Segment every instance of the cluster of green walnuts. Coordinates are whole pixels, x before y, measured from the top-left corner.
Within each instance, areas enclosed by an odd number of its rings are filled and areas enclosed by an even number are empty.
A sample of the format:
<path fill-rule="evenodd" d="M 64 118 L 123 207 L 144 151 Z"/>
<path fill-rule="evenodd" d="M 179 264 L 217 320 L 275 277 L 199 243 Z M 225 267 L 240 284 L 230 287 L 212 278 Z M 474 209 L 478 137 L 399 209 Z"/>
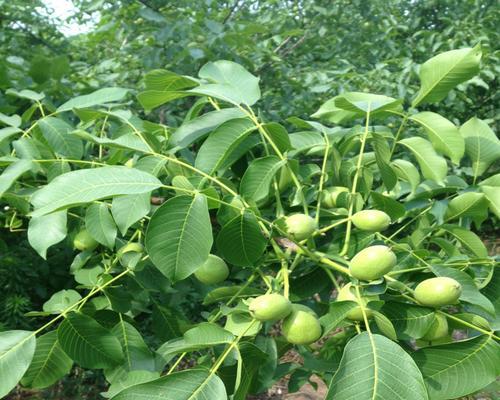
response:
<path fill-rule="evenodd" d="M 311 308 L 301 304 L 292 304 L 287 297 L 278 293 L 269 293 L 246 300 L 251 316 L 256 320 L 262 322 L 274 322 L 282 320 L 282 333 L 289 343 L 300 345 L 312 344 L 321 337 L 322 331 L 318 316 Z M 338 292 L 336 301 L 351 301 L 359 304 L 347 313 L 347 318 L 353 321 L 360 322 L 373 317 L 373 311 L 367 307 L 368 303 L 379 300 L 379 295 L 362 295 L 355 290 L 355 284 L 362 282 L 370 283 L 381 279 L 397 265 L 397 257 L 391 248 L 385 245 L 372 245 L 358 252 L 349 262 L 349 273 L 354 282 L 347 283 Z M 449 277 L 436 277 L 425 280 L 418 285 L 413 293 L 416 301 L 423 306 L 436 308 L 457 303 L 462 291 L 460 283 Z M 210 254 L 207 260 L 194 274 L 195 278 L 205 285 L 215 285 L 223 282 L 228 278 L 230 271 L 225 261 L 217 255 Z M 288 235 L 298 242 L 305 242 L 318 231 L 318 225 L 315 219 L 305 214 L 297 213 L 285 217 L 285 225 Z M 377 210 L 363 210 L 352 215 L 351 222 L 358 229 L 369 232 L 381 232 L 389 227 L 391 219 L 385 212 Z M 448 335 L 447 317 L 437 313 L 433 324 L 422 340 L 427 341 L 436 341 Z M 99 245 L 84 228 L 75 236 L 73 244 L 76 249 L 83 251 L 92 251 Z M 335 208 L 338 194 L 349 191 L 344 187 L 329 187 L 322 192 L 321 203 L 324 208 Z M 144 251 L 142 244 L 133 242 L 121 248 L 118 254 L 118 259 L 126 264 L 127 258 Z"/>

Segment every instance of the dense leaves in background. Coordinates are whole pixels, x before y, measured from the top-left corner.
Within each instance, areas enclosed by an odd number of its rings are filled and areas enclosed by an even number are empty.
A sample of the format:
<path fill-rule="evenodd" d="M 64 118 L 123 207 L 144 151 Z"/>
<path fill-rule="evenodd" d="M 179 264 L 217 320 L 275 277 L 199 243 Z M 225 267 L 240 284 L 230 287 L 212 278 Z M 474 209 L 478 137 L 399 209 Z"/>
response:
<path fill-rule="evenodd" d="M 496 69 L 495 7 L 487 2 L 335 2 L 185 2 L 165 7 L 154 1 L 115 2 L 80 2 L 76 18 L 83 22 L 92 14 L 98 26 L 90 34 L 64 38 L 45 15 L 42 4 L 29 10 L 20 2 L 1 3 L 7 11 L 0 21 L 11 33 L 1 36 L 0 161 L 0 194 L 5 240 L 0 242 L 1 282 L 6 288 L 0 335 L 0 398 L 17 386 L 46 389 L 67 376 L 73 366 L 101 372 L 109 385 L 104 399 L 240 399 L 263 392 L 287 374 L 291 392 L 316 375 L 329 386 L 327 399 L 453 399 L 485 389 L 500 374 L 498 257 L 490 256 L 481 238 L 485 229 L 497 226 L 500 215 L 500 142 L 494 132 Z M 12 240 L 24 236 L 36 254 L 20 266 Z M 290 348 L 302 357 L 301 364 L 280 361 Z M 264 301 L 270 292 L 281 300 L 270 307 Z M 431 293 L 436 287 L 430 278 L 446 283 L 441 293 Z M 20 49 L 15 57 L 7 51 L 15 45 Z"/>

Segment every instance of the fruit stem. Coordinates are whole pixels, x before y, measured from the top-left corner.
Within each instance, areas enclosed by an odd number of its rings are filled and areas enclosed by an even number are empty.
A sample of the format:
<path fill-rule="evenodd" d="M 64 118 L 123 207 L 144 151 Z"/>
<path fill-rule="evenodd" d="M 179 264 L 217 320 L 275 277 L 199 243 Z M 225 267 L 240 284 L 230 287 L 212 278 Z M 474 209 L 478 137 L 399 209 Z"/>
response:
<path fill-rule="evenodd" d="M 319 183 L 317 202 L 315 220 L 317 224 L 319 223 L 321 203 L 322 192 L 326 173 L 326 168 L 330 147 L 328 136 L 325 132 L 324 134 L 325 146 L 325 151 L 323 157 L 322 165 Z"/>
<path fill-rule="evenodd" d="M 371 102 L 369 102 L 366 114 L 365 129 L 363 135 L 361 139 L 361 144 L 360 151 L 358 157 L 356 169 L 355 174 L 353 180 L 349 202 L 348 218 L 346 230 L 346 235 L 344 245 L 339 255 L 344 257 L 347 253 L 348 249 L 351 235 L 352 225 L 352 218 L 351 220 L 353 214 L 355 201 L 354 200 L 354 196 L 356 193 L 359 176 L 361 169 L 365 147 L 369 131 Z"/>

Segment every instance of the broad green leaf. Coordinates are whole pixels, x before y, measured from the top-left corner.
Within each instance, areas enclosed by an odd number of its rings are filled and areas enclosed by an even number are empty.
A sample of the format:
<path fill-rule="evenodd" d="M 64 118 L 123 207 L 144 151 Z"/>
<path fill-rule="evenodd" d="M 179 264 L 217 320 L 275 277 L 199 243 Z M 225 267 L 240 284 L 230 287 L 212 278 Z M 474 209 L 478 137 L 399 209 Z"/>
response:
<path fill-rule="evenodd" d="M 373 318 L 378 329 L 382 333 L 387 337 L 392 340 L 397 341 L 397 335 L 394 326 L 392 322 L 388 317 L 383 314 L 379 312 L 374 310 L 373 313 Z"/>
<path fill-rule="evenodd" d="M 14 183 L 20 176 L 31 169 L 33 165 L 31 161 L 22 159 L 12 163 L 4 170 L 0 176 L 0 199 L 4 194 Z"/>
<path fill-rule="evenodd" d="M 263 254 L 267 244 L 267 240 L 264 236 L 261 230 L 254 214 L 248 211 L 245 211 L 224 225 L 217 238 L 217 247 L 225 260 L 234 265 L 245 267 L 253 266 Z"/>
<path fill-rule="evenodd" d="M 436 197 L 443 194 L 455 193 L 460 190 L 468 187 L 468 184 L 462 179 L 456 176 L 451 175 L 445 178 L 442 183 L 438 183 L 432 180 L 426 180 L 421 183 L 417 188 L 413 197 L 420 199 L 428 199 Z"/>
<path fill-rule="evenodd" d="M 22 120 L 20 116 L 15 114 L 10 116 L 4 114 L 0 112 L 0 123 L 2 123 L 9 126 L 14 128 L 18 128 L 21 126 Z"/>
<path fill-rule="evenodd" d="M 465 141 L 465 151 L 467 155 L 472 162 L 473 178 L 480 176 L 488 169 L 491 164 L 500 159 L 500 142 L 490 127 L 483 121 L 474 117 L 470 119 L 460 127 L 460 133 L 463 137 Z"/>
<path fill-rule="evenodd" d="M 36 339 L 36 349 L 31 363 L 28 369 L 24 375 L 21 382 L 25 386 L 40 389 L 51 386 L 70 372 L 73 362 L 62 349 L 58 341 L 57 331 L 51 331 L 41 336 Z"/>
<path fill-rule="evenodd" d="M 221 327 L 213 323 L 204 322 L 199 324 L 195 327 L 189 330 L 184 333 L 184 340 L 186 344 L 194 346 L 199 346 L 208 347 L 218 345 L 216 344 L 231 343 L 234 339 L 234 335 L 227 331 Z"/>
<path fill-rule="evenodd" d="M 175 147 L 184 148 L 201 138 L 221 124 L 233 119 L 244 117 L 244 113 L 238 108 L 228 108 L 209 112 L 198 117 L 188 121 L 183 124 L 174 132 L 170 138 L 170 142 L 174 148 Z"/>
<path fill-rule="evenodd" d="M 264 372 L 263 367 L 269 356 L 266 352 L 262 351 L 259 347 L 252 343 L 248 342 L 241 342 L 238 347 L 239 352 L 238 359 L 241 365 L 241 374 L 236 376 L 234 400 L 244 400 L 248 399 L 248 393 L 251 388 L 251 386 L 254 382 L 257 374 Z M 268 378 L 270 383 L 272 380 L 272 376 L 265 375 L 265 378 Z"/>
<path fill-rule="evenodd" d="M 38 217 L 31 217 L 28 228 L 28 240 L 30 244 L 42 258 L 46 259 L 47 248 L 62 241 L 67 236 L 67 211 L 63 210 Z"/>
<path fill-rule="evenodd" d="M 158 379 L 160 376 L 160 372 L 140 371 L 130 371 L 124 376 L 120 378 L 115 381 L 113 380 L 107 392 L 103 393 L 100 393 L 100 395 L 106 398 L 112 398 L 125 389 L 129 387 L 148 382 Z"/>
<path fill-rule="evenodd" d="M 475 338 L 443 345 L 424 348 L 414 353 L 413 358 L 422 372 L 431 399 L 436 400 L 454 399 L 474 392 L 486 386 L 497 378 L 500 373 L 500 346 L 490 335 L 483 335 Z"/>
<path fill-rule="evenodd" d="M 11 95 L 16 97 L 30 100 L 35 101 L 39 101 L 45 98 L 45 95 L 42 93 L 38 93 L 34 91 L 26 89 L 24 90 L 18 91 L 14 89 L 9 89 L 5 92 L 7 95 Z"/>
<path fill-rule="evenodd" d="M 165 341 L 177 338 L 183 334 L 189 328 L 189 321 L 187 321 L 184 315 L 178 310 L 155 304 L 152 315 L 152 327 L 155 334 L 160 340 Z"/>
<path fill-rule="evenodd" d="M 461 284 L 462 288 L 462 292 L 460 296 L 460 300 L 479 306 L 489 313 L 493 315 L 496 313 L 493 305 L 488 298 L 481 293 L 472 278 L 465 272 L 458 269 L 435 265 L 431 267 L 433 271 L 437 276 L 443 276 L 453 278 Z"/>
<path fill-rule="evenodd" d="M 189 276 L 206 261 L 213 243 L 212 228 L 209 215 L 206 197 L 201 194 L 194 196 L 178 196 L 168 200 L 154 213 L 150 220 L 146 234 L 146 247 L 151 260 L 160 271 L 172 281 L 182 280 Z"/>
<path fill-rule="evenodd" d="M 253 200 L 257 202 L 264 200 L 268 197 L 272 180 L 278 171 L 286 162 L 285 160 L 281 160 L 275 156 L 267 156 L 252 161 L 242 177 L 240 185 L 240 194 L 248 200 Z"/>
<path fill-rule="evenodd" d="M 444 52 L 426 61 L 420 68 L 419 76 L 421 83 L 420 89 L 416 97 L 412 103 L 412 107 L 416 107 L 421 103 L 434 103 L 443 99 L 447 96 L 448 92 L 459 84 L 468 80 L 474 76 L 479 72 L 479 63 L 482 55 L 480 47 L 478 46 L 472 48 L 466 48 Z"/>
<path fill-rule="evenodd" d="M 124 236 L 129 228 L 135 223 L 146 216 L 149 212 L 151 207 L 150 200 L 150 193 L 144 193 L 142 194 L 119 196 L 113 198 L 112 202 L 111 211 L 113 217 L 122 235 Z"/>
<path fill-rule="evenodd" d="M 146 110 L 151 110 L 163 104 L 173 100 L 185 97 L 190 96 L 190 93 L 182 91 L 169 91 L 151 90 L 147 90 L 138 94 L 137 98 L 139 102 L 144 108 Z"/>
<path fill-rule="evenodd" d="M 335 106 L 346 111 L 353 112 L 361 116 L 368 112 L 373 113 L 390 110 L 391 111 L 397 111 L 401 110 L 402 100 L 392 98 L 387 96 L 361 92 L 347 92 L 336 97 Z"/>
<path fill-rule="evenodd" d="M 224 328 L 231 333 L 236 336 L 253 336 L 257 335 L 261 328 L 261 323 L 252 318 L 248 313 L 242 313 L 237 311 L 232 313 L 227 316 L 226 322 Z"/>
<path fill-rule="evenodd" d="M 74 290 L 70 289 L 66 290 L 64 289 L 60 291 L 53 294 L 50 299 L 46 301 L 43 305 L 43 311 L 53 314 L 59 314 L 65 311 L 70 307 L 79 302 L 82 298 L 80 294 Z"/>
<path fill-rule="evenodd" d="M 8 127 L 0 129 L 0 143 L 1 145 L 3 141 L 17 134 L 22 132 L 22 130 L 17 128 L 11 127 Z"/>
<path fill-rule="evenodd" d="M 123 362 L 124 358 L 122 347 L 118 339 L 91 317 L 80 313 L 73 312 L 66 315 L 65 319 L 60 325 L 57 330 L 59 343 L 66 354 L 83 367 L 96 369 L 110 367 Z"/>
<path fill-rule="evenodd" d="M 223 166 L 228 167 L 226 161 L 236 149 L 256 128 L 251 120 L 244 118 L 241 118 L 228 121 L 217 127 L 204 142 L 198 151 L 195 163 L 195 167 L 207 173 L 212 174 Z"/>
<path fill-rule="evenodd" d="M 348 111 L 338 107 L 335 103 L 342 96 L 336 96 L 323 103 L 320 107 L 311 117 L 325 120 L 335 124 L 340 124 L 347 121 L 357 117 L 357 112 Z"/>
<path fill-rule="evenodd" d="M 330 384 L 326 400 L 341 400 L 346 399 L 369 400 L 385 400 L 389 399 L 412 400 L 424 400 L 428 399 L 427 391 L 421 373 L 412 359 L 400 346 L 381 335 L 364 332 L 349 341 L 345 348 L 340 365 Z"/>
<path fill-rule="evenodd" d="M 0 332 L 0 398 L 4 397 L 13 389 L 23 376 L 30 365 L 35 351 L 36 343 L 34 332 L 19 330 L 8 331 Z"/>
<path fill-rule="evenodd" d="M 390 302 L 386 302 L 380 311 L 391 321 L 394 326 L 398 338 L 405 340 L 409 340 L 412 338 L 420 338 L 426 334 L 435 318 L 433 310 L 431 309 L 405 303 Z"/>
<path fill-rule="evenodd" d="M 391 161 L 397 176 L 401 179 L 409 183 L 414 192 L 420 182 L 420 175 L 417 168 L 412 163 L 406 160 L 399 159 Z"/>
<path fill-rule="evenodd" d="M 418 162 L 424 177 L 441 183 L 446 176 L 448 171 L 446 160 L 437 154 L 431 144 L 431 143 L 424 139 L 419 137 L 413 137 L 405 139 L 399 141 L 399 143 L 408 148 L 414 155 Z"/>
<path fill-rule="evenodd" d="M 117 195 L 148 193 L 162 185 L 157 178 L 150 174 L 137 169 L 119 166 L 105 166 L 107 167 L 79 170 L 70 172 L 59 176 L 47 185 L 33 194 L 31 201 L 35 208 L 31 217 L 41 216 L 57 210 Z"/>
<path fill-rule="evenodd" d="M 57 111 L 58 113 L 71 110 L 77 108 L 86 108 L 98 105 L 103 105 L 109 103 L 116 102 L 124 99 L 129 90 L 124 88 L 114 87 L 108 88 L 103 88 L 89 94 L 76 97 L 70 100 L 58 107 Z"/>
<path fill-rule="evenodd" d="M 102 138 L 94 136 L 87 132 L 83 130 L 79 129 L 72 132 L 72 136 L 80 138 L 90 142 L 113 148 L 127 149 L 134 150 L 141 152 L 150 152 L 150 149 L 144 142 L 140 137 L 133 133 L 127 133 L 117 137 L 113 139 L 107 138 Z"/>
<path fill-rule="evenodd" d="M 73 127 L 63 120 L 55 117 L 46 117 L 38 121 L 38 125 L 44 137 L 47 141 L 50 147 L 54 152 L 58 156 L 79 160 L 83 154 L 83 143 L 79 138 L 71 134 Z"/>
<path fill-rule="evenodd" d="M 466 192 L 454 198 L 449 202 L 445 217 L 447 221 L 467 216 L 476 217 L 484 220 L 487 216 L 487 202 L 483 193 L 471 192 Z"/>
<path fill-rule="evenodd" d="M 320 319 L 320 322 L 323 327 L 323 336 L 327 335 L 330 332 L 334 329 L 343 321 L 350 310 L 357 307 L 357 303 L 352 301 L 336 301 L 330 303 L 328 313 L 324 314 Z"/>
<path fill-rule="evenodd" d="M 270 122 L 262 125 L 265 130 L 281 152 L 284 153 L 292 148 L 289 135 L 285 127 L 278 123 L 274 122 Z"/>
<path fill-rule="evenodd" d="M 192 87 L 197 85 L 198 83 L 190 77 L 177 74 L 173 72 L 166 70 L 158 69 L 150 71 L 145 75 L 144 80 L 145 85 L 148 90 L 168 91 L 172 91 L 184 89 Z"/>
<path fill-rule="evenodd" d="M 384 184 L 389 191 L 393 189 L 397 182 L 397 177 L 396 173 L 390 164 L 391 152 L 388 144 L 386 140 L 379 134 L 373 133 L 373 147 L 375 154 L 376 161 Z"/>
<path fill-rule="evenodd" d="M 224 302 L 229 300 L 233 298 L 237 299 L 240 298 L 246 298 L 252 295 L 262 294 L 262 291 L 256 288 L 239 286 L 235 285 L 236 286 L 224 287 L 219 287 L 209 292 L 205 297 L 203 301 L 203 305 L 208 305 L 213 304 L 219 302 Z"/>
<path fill-rule="evenodd" d="M 103 267 L 97 265 L 90 268 L 82 268 L 76 271 L 74 274 L 75 281 L 85 286 L 90 287 L 96 286 L 99 282 L 100 277 L 104 271 Z"/>
<path fill-rule="evenodd" d="M 260 99 L 261 95 L 259 87 L 259 79 L 250 73 L 242 66 L 231 61 L 223 60 L 219 60 L 214 62 L 209 62 L 202 67 L 199 72 L 199 77 L 207 81 L 209 83 L 203 83 L 199 86 L 191 90 L 191 92 L 198 93 L 214 97 L 237 105 L 244 104 L 250 106 L 256 103 Z"/>
<path fill-rule="evenodd" d="M 111 331 L 119 340 L 123 350 L 125 361 L 124 367 L 128 371 L 140 370 L 145 371 L 155 371 L 155 362 L 153 354 L 148 347 L 140 333 L 130 324 L 122 319 L 115 325 Z"/>
<path fill-rule="evenodd" d="M 462 243 L 465 247 L 475 254 L 478 258 L 484 258 L 488 257 L 488 252 L 481 239 L 473 232 L 467 229 L 462 228 L 454 225 L 446 225 L 441 228 L 446 230 Z"/>
<path fill-rule="evenodd" d="M 112 249 L 114 247 L 117 234 L 117 227 L 112 217 L 107 203 L 91 204 L 87 209 L 85 219 L 85 226 L 90 235 L 98 242 Z"/>
<path fill-rule="evenodd" d="M 404 205 L 397 201 L 387 196 L 385 196 L 377 192 L 371 192 L 371 196 L 376 209 L 386 212 L 390 216 L 393 221 L 398 219 L 404 216 L 406 212 Z"/>
<path fill-rule="evenodd" d="M 500 187 L 500 173 L 496 173 L 498 174 L 493 175 L 488 178 L 481 181 L 478 185 L 481 186 L 487 186 Z"/>
<path fill-rule="evenodd" d="M 496 187 L 483 185 L 482 184 L 481 189 L 489 203 L 489 207 L 492 213 L 493 212 L 500 220 L 500 187 Z"/>
<path fill-rule="evenodd" d="M 206 370 L 196 369 L 191 369 L 178 372 L 165 376 L 153 381 L 133 386 L 122 391 L 112 400 L 149 400 L 156 398 L 166 400 L 226 400 L 227 396 L 224 384 L 217 375 Z"/>
<path fill-rule="evenodd" d="M 437 152 L 448 156 L 457 166 L 464 154 L 465 148 L 465 142 L 458 129 L 452 122 L 436 113 L 430 112 L 421 112 L 410 117 L 410 119 L 421 125 L 426 131 L 432 144 Z"/>
<path fill-rule="evenodd" d="M 323 136 L 318 132 L 310 131 L 301 132 L 293 133 L 289 135 L 291 143 L 293 149 L 290 153 L 290 157 L 296 157 L 298 154 L 306 152 L 309 150 L 318 146 L 325 146 L 325 141 Z"/>

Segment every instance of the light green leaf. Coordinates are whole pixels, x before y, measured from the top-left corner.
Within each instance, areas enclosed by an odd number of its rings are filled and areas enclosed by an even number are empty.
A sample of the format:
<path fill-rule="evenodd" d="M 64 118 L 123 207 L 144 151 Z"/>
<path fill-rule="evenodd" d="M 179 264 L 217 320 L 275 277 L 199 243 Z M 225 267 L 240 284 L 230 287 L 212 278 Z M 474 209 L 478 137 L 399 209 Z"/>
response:
<path fill-rule="evenodd" d="M 15 114 L 10 116 L 4 114 L 0 112 L 0 122 L 11 127 L 15 128 L 19 128 L 22 122 L 22 120 L 20 116 Z"/>
<path fill-rule="evenodd" d="M 228 108 L 206 113 L 198 117 L 188 121 L 181 125 L 173 134 L 170 139 L 170 143 L 175 147 L 184 148 L 201 138 L 221 124 L 232 119 L 244 117 L 244 113 L 238 108 Z"/>
<path fill-rule="evenodd" d="M 461 284 L 462 288 L 462 292 L 460 296 L 460 300 L 479 306 L 492 315 L 495 315 L 495 310 L 493 305 L 488 298 L 481 293 L 472 278 L 465 272 L 458 269 L 434 265 L 431 270 L 438 276 L 443 276 L 453 278 Z"/>
<path fill-rule="evenodd" d="M 288 132 L 285 127 L 278 123 L 274 122 L 270 122 L 262 125 L 265 130 L 281 152 L 284 153 L 292 149 L 290 138 Z"/>
<path fill-rule="evenodd" d="M 475 254 L 478 258 L 484 258 L 488 257 L 488 252 L 481 239 L 473 232 L 467 229 L 462 228 L 454 225 L 444 225 L 442 228 L 450 233 L 464 245 L 468 249 Z"/>
<path fill-rule="evenodd" d="M 148 193 L 162 185 L 157 178 L 150 174 L 137 169 L 119 166 L 108 166 L 106 167 L 80 170 L 74 171 L 58 176 L 46 186 L 35 192 L 31 199 L 35 209 L 32 213 L 33 217 L 41 216 L 57 210 L 117 195 Z"/>
<path fill-rule="evenodd" d="M 254 104 L 260 99 L 261 95 L 259 87 L 259 79 L 250 73 L 240 65 L 231 61 L 224 60 L 220 60 L 213 62 L 209 62 L 202 67 L 199 72 L 199 77 L 207 81 L 209 83 L 203 83 L 199 86 L 189 91 L 214 97 L 232 103 L 236 105 L 243 104 L 250 106 Z"/>
<path fill-rule="evenodd" d="M 374 310 L 373 313 L 375 323 L 380 332 L 390 339 L 395 341 L 397 340 L 397 336 L 394 325 L 393 325 L 391 320 L 386 316 L 383 314 L 379 312 Z"/>
<path fill-rule="evenodd" d="M 360 116 L 362 116 L 369 111 L 373 113 L 390 110 L 393 111 L 397 111 L 401 110 L 402 100 L 392 98 L 387 96 L 361 92 L 347 92 L 336 97 L 335 106 L 346 111 L 353 112 Z"/>
<path fill-rule="evenodd" d="M 252 295 L 262 294 L 262 291 L 256 288 L 239 286 L 235 285 L 236 286 L 223 287 L 219 287 L 209 292 L 204 298 L 203 305 L 208 305 L 213 304 L 219 302 L 224 302 L 234 297 L 235 299 L 240 298 L 246 298 Z"/>
<path fill-rule="evenodd" d="M 22 377 L 28 368 L 32 360 L 35 351 L 36 343 L 34 332 L 19 330 L 8 331 L 0 332 L 0 398 L 6 396 L 16 385 Z"/>
<path fill-rule="evenodd" d="M 212 229 L 208 209 L 206 197 L 200 194 L 194 197 L 186 196 L 178 196 L 168 200 L 154 213 L 149 223 L 146 235 L 146 247 L 151 260 L 160 271 L 172 281 L 177 281 L 187 278 L 207 260 L 213 242 Z"/>
<path fill-rule="evenodd" d="M 33 388 L 42 389 L 50 386 L 70 372 L 73 362 L 62 349 L 58 341 L 57 335 L 57 331 L 52 331 L 43 335 L 36 339 L 36 349 L 32 361 L 21 382 L 23 386 L 27 386 Z"/>
<path fill-rule="evenodd" d="M 199 149 L 195 162 L 195 167 L 207 173 L 212 174 L 220 168 L 229 166 L 226 162 L 230 156 L 238 147 L 257 127 L 248 119 L 244 118 L 240 118 L 227 121 L 219 126 L 216 130 L 212 132 Z"/>
<path fill-rule="evenodd" d="M 401 179 L 409 183 L 414 192 L 420 182 L 420 175 L 417 168 L 411 162 L 401 159 L 397 159 L 392 161 L 391 165 L 393 166 L 397 176 Z"/>
<path fill-rule="evenodd" d="M 323 103 L 320 107 L 311 117 L 323 119 L 332 123 L 336 124 L 340 124 L 349 120 L 356 118 L 358 114 L 356 112 L 348 111 L 338 107 L 335 103 L 341 97 L 340 95 L 334 97 Z"/>
<path fill-rule="evenodd" d="M 38 125 L 44 137 L 47 141 L 50 147 L 58 157 L 60 156 L 79 160 L 83 154 L 83 145 L 81 140 L 77 137 L 69 133 L 73 130 L 73 127 L 61 119 L 53 117 L 46 117 L 38 121 Z"/>
<path fill-rule="evenodd" d="M 371 192 L 371 196 L 373 203 L 377 210 L 383 211 L 389 215 L 393 221 L 398 219 L 402 217 L 406 214 L 406 210 L 403 204 L 398 201 L 393 199 L 390 197 L 381 194 L 377 192 Z"/>
<path fill-rule="evenodd" d="M 148 90 L 169 91 L 173 91 L 187 88 L 195 86 L 199 83 L 187 76 L 180 75 L 176 73 L 167 70 L 157 69 L 148 72 L 144 77 L 144 81 L 145 85 Z"/>
<path fill-rule="evenodd" d="M 160 374 L 159 372 L 141 371 L 130 371 L 124 376 L 112 382 L 107 392 L 103 393 L 100 393 L 102 397 L 108 398 L 112 398 L 125 389 L 129 387 L 148 382 L 152 381 L 159 378 Z"/>
<path fill-rule="evenodd" d="M 323 336 L 327 335 L 330 332 L 338 326 L 346 317 L 350 310 L 358 306 L 356 302 L 352 301 L 336 301 L 330 303 L 328 313 L 324 314 L 320 319 L 320 322 L 323 327 Z"/>
<path fill-rule="evenodd" d="M 114 148 L 126 149 L 135 150 L 141 152 L 149 152 L 150 148 L 142 141 L 140 137 L 133 133 L 127 133 L 113 139 L 107 138 L 102 138 L 94 136 L 87 132 L 83 130 L 79 129 L 72 132 L 71 134 L 75 137 L 83 139 L 90 142 Z"/>
<path fill-rule="evenodd" d="M 43 311 L 53 314 L 59 314 L 65 311 L 70 307 L 77 303 L 82 298 L 80 294 L 74 290 L 71 289 L 67 290 L 62 290 L 53 294 L 50 299 L 46 301 L 43 305 Z"/>
<path fill-rule="evenodd" d="M 16 97 L 30 100 L 35 101 L 39 101 L 46 97 L 43 93 L 38 93 L 34 91 L 26 89 L 24 90 L 18 91 L 14 89 L 8 89 L 6 92 L 7 95 L 11 95 Z"/>
<path fill-rule="evenodd" d="M 421 112 L 410 117 L 410 119 L 421 125 L 426 131 L 432 144 L 437 152 L 448 156 L 454 163 L 458 165 L 465 152 L 465 144 L 464 139 L 460 134 L 459 129 L 449 120 L 436 113 L 430 112 Z"/>
<path fill-rule="evenodd" d="M 138 94 L 137 98 L 139 102 L 144 108 L 146 110 L 151 110 L 161 105 L 173 100 L 189 96 L 192 95 L 188 92 L 180 91 L 167 91 L 151 90 L 147 90 Z"/>
<path fill-rule="evenodd" d="M 3 141 L 17 134 L 22 132 L 22 130 L 18 128 L 10 127 L 7 127 L 0 129 L 0 143 L 1 145 Z"/>
<path fill-rule="evenodd" d="M 412 355 L 423 374 L 431 399 L 436 400 L 454 399 L 474 392 L 486 386 L 495 380 L 500 373 L 500 346 L 490 335 L 483 335 L 472 339 L 421 349 Z"/>
<path fill-rule="evenodd" d="M 421 102 L 430 103 L 434 103 L 443 99 L 447 96 L 448 92 L 459 84 L 468 80 L 474 76 L 479 72 L 479 64 L 482 53 L 479 45 L 473 48 L 466 48 L 444 52 L 426 61 L 420 68 L 419 76 L 421 83 L 421 87 L 416 97 L 412 103 L 412 107 L 417 107 Z"/>
<path fill-rule="evenodd" d="M 124 368 L 128 371 L 140 370 L 145 371 L 155 371 L 155 360 L 153 354 L 145 343 L 143 338 L 136 328 L 122 319 L 115 325 L 111 331 L 119 340 L 124 352 L 125 360 Z"/>
<path fill-rule="evenodd" d="M 224 329 L 230 332 L 236 336 L 253 336 L 257 335 L 261 328 L 261 323 L 252 318 L 249 314 L 245 313 L 237 312 L 233 312 L 227 316 L 227 317 Z"/>
<path fill-rule="evenodd" d="M 490 127 L 483 121 L 475 117 L 470 119 L 460 127 L 460 134 L 464 137 L 465 143 L 465 151 L 467 155 L 472 162 L 473 176 L 476 178 L 484 173 L 492 163 L 500 159 L 500 142 Z"/>
<path fill-rule="evenodd" d="M 94 368 L 94 369 L 111 367 L 124 361 L 124 357 L 121 345 L 118 339 L 91 317 L 80 313 L 73 312 L 68 314 L 57 330 L 59 342 L 65 353 L 84 368 Z"/>
<path fill-rule="evenodd" d="M 75 108 L 86 108 L 98 105 L 103 105 L 109 103 L 116 102 L 124 99 L 129 90 L 130 89 L 115 87 L 111 87 L 109 88 L 103 88 L 89 94 L 76 97 L 70 100 L 58 107 L 57 111 L 58 113 L 71 110 Z"/>
<path fill-rule="evenodd" d="M 481 189 L 488 201 L 490 210 L 500 219 L 500 187 L 495 187 L 491 186 L 481 185 Z"/>
<path fill-rule="evenodd" d="M 4 194 L 14 183 L 20 176 L 31 169 L 33 165 L 30 160 L 21 159 L 21 160 L 16 161 L 10 165 L 4 170 L 0 176 L 0 199 Z"/>
<path fill-rule="evenodd" d="M 342 400 L 346 399 L 367 400 L 424 400 L 428 399 L 426 388 L 421 373 L 412 359 L 400 346 L 381 335 L 364 332 L 358 335 L 349 342 L 345 348 L 340 365 L 330 384 L 326 400 Z"/>
<path fill-rule="evenodd" d="M 373 138 L 373 142 L 372 144 L 375 154 L 376 161 L 384 184 L 389 191 L 393 189 L 397 182 L 397 175 L 396 173 L 390 164 L 391 152 L 388 144 L 385 138 L 378 134 L 372 133 Z"/>
<path fill-rule="evenodd" d="M 117 234 L 117 228 L 106 203 L 91 204 L 87 209 L 85 219 L 85 225 L 87 230 L 96 241 L 112 249 L 114 247 Z"/>
<path fill-rule="evenodd" d="M 470 216 L 479 218 L 484 220 L 487 216 L 487 202 L 483 193 L 471 192 L 466 192 L 454 198 L 449 202 L 445 217 L 447 221 L 463 217 L 464 216 Z"/>
<path fill-rule="evenodd" d="M 111 212 L 116 223 L 122 235 L 124 236 L 129 228 L 135 223 L 146 216 L 149 212 L 151 207 L 150 200 L 150 193 L 142 193 L 144 194 L 128 195 L 114 197 L 112 201 Z"/>
<path fill-rule="evenodd" d="M 38 217 L 31 218 L 28 228 L 28 240 L 30 244 L 42 258 L 46 259 L 47 248 L 62 241 L 67 236 L 67 211 L 63 210 Z"/>
<path fill-rule="evenodd" d="M 252 161 L 242 177 L 240 185 L 240 193 L 244 198 L 258 202 L 266 199 L 269 194 L 271 182 L 278 171 L 286 162 L 285 160 L 281 160 L 275 156 L 267 156 Z"/>
<path fill-rule="evenodd" d="M 218 376 L 206 370 L 196 369 L 191 369 L 173 373 L 153 381 L 130 387 L 124 390 L 112 399 L 115 400 L 150 400 L 154 398 L 165 400 L 226 400 L 227 396 L 224 384 Z"/>
<path fill-rule="evenodd" d="M 174 339 L 182 335 L 189 327 L 189 322 L 179 310 L 155 304 L 153 308 L 152 321 L 152 327 L 154 332 L 159 339 L 163 341 Z"/>
<path fill-rule="evenodd" d="M 441 183 L 446 176 L 448 168 L 445 159 L 438 155 L 429 141 L 419 137 L 406 138 L 398 142 L 408 148 L 414 155 L 418 162 L 424 177 Z"/>
<path fill-rule="evenodd" d="M 433 322 L 435 317 L 432 309 L 422 307 L 405 303 L 390 302 L 386 302 L 380 311 L 393 323 L 398 338 L 405 340 L 409 340 L 412 338 L 420 338 L 426 334 Z"/>
<path fill-rule="evenodd" d="M 223 226 L 217 238 L 217 247 L 225 260 L 234 265 L 245 267 L 253 266 L 263 254 L 267 244 L 267 240 L 262 233 L 256 218 L 253 213 L 247 211 L 237 216 Z"/>

